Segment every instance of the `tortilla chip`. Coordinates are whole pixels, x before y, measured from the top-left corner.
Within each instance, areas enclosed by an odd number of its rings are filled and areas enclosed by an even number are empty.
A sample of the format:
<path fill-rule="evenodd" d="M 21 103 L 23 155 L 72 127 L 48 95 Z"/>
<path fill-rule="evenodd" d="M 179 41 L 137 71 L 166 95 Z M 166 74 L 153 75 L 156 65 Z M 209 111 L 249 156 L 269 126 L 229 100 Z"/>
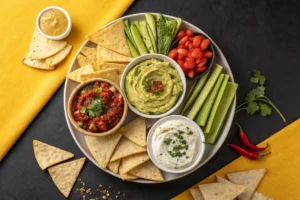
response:
<path fill-rule="evenodd" d="M 126 173 L 130 171 L 132 169 L 142 164 L 150 159 L 147 152 L 142 152 L 144 153 L 141 153 L 126 157 L 122 159 L 123 167 L 123 172 Z"/>
<path fill-rule="evenodd" d="M 123 73 L 123 72 L 125 69 L 127 65 L 125 64 L 109 63 L 104 63 L 100 65 L 100 70 L 111 69 L 116 69 L 121 70 L 119 71 Z"/>
<path fill-rule="evenodd" d="M 258 192 L 255 192 L 252 197 L 251 200 L 269 200 L 269 197 Z"/>
<path fill-rule="evenodd" d="M 119 129 L 119 132 L 123 135 L 128 139 L 137 144 L 143 147 L 146 147 L 146 122 L 145 118 L 139 117 L 138 117 L 124 126 Z"/>
<path fill-rule="evenodd" d="M 118 85 L 120 85 L 120 81 L 122 74 L 118 69 L 106 69 L 108 70 L 103 70 L 93 73 L 86 74 L 82 74 L 80 77 L 82 82 L 95 78 L 102 78 L 107 79 L 111 81 L 112 81 Z"/>
<path fill-rule="evenodd" d="M 216 182 L 221 183 L 232 184 L 234 183 L 232 183 L 226 179 L 222 177 L 218 176 L 215 177 L 216 181 Z"/>
<path fill-rule="evenodd" d="M 267 170 L 263 168 L 264 169 L 261 169 L 246 171 L 230 173 L 227 174 L 227 179 L 228 177 L 229 181 L 235 184 L 237 184 L 247 186 L 247 190 L 242 194 L 238 197 L 238 200 L 250 200 L 257 187 L 264 176 L 266 174 Z"/>
<path fill-rule="evenodd" d="M 117 174 L 118 174 L 120 164 L 121 160 L 117 160 L 113 162 L 109 162 L 107 166 L 108 169 L 113 172 Z"/>
<path fill-rule="evenodd" d="M 95 59 L 97 56 L 97 48 L 95 48 L 83 46 L 81 50 L 82 54 L 87 57 L 93 59 Z"/>
<path fill-rule="evenodd" d="M 148 160 L 148 161 L 136 167 L 129 172 L 131 174 L 138 177 L 150 180 L 157 181 L 164 181 L 164 179 L 159 169 L 153 164 L 151 160 Z"/>
<path fill-rule="evenodd" d="M 28 54 L 28 58 L 33 59 L 44 59 L 53 55 L 57 53 L 63 49 L 67 44 L 68 43 L 62 40 L 51 40 L 47 38 L 40 34 L 36 28 L 35 28 L 33 36 Z"/>
<path fill-rule="evenodd" d="M 72 48 L 72 46 L 68 44 L 61 50 L 61 51 L 56 54 L 45 59 L 46 62 L 48 66 L 51 66 L 59 64 L 59 63 L 65 59 L 70 52 Z"/>
<path fill-rule="evenodd" d="M 108 27 L 104 28 L 101 29 L 92 34 L 87 36 L 87 39 L 95 43 L 111 50 L 117 52 L 126 56 L 131 56 L 130 50 L 127 44 L 126 38 L 124 30 L 124 25 L 122 20 L 119 20 L 113 24 Z"/>
<path fill-rule="evenodd" d="M 81 78 L 80 76 L 84 74 L 94 73 L 95 72 L 93 66 L 91 65 L 86 65 L 86 66 L 79 68 L 66 75 L 67 78 L 72 80 L 74 81 L 81 82 Z"/>
<path fill-rule="evenodd" d="M 242 185 L 229 184 L 221 183 L 207 183 L 209 184 L 198 185 L 199 188 L 204 198 L 204 199 L 215 200 L 226 200 L 233 199 L 240 195 L 243 191 L 245 191 L 247 187 Z"/>
<path fill-rule="evenodd" d="M 123 137 L 122 137 L 115 150 L 110 160 L 110 162 L 115 161 L 122 158 L 136 154 L 143 152 L 146 152 L 146 148 L 141 147 L 138 145 L 127 139 Z M 116 133 L 122 135 L 118 132 L 116 132 Z"/>
<path fill-rule="evenodd" d="M 77 178 L 79 175 L 85 162 L 85 157 L 82 158 L 61 164 L 49 168 L 48 171 L 54 183 L 63 195 L 64 195 L 67 199 L 72 189 L 75 182 L 76 182 Z"/>
<path fill-rule="evenodd" d="M 53 65 L 51 66 L 47 65 L 47 64 L 43 58 L 42 60 L 32 59 L 28 58 L 28 53 L 26 53 L 22 61 L 23 63 L 24 64 L 30 67 L 37 68 L 37 69 L 50 70 L 54 70 L 55 68 L 55 66 Z"/>
<path fill-rule="evenodd" d="M 102 168 L 106 168 L 108 163 L 109 163 L 110 158 L 114 151 L 122 135 L 118 133 L 116 133 L 109 135 L 100 137 L 86 136 L 85 135 L 85 140 L 89 150 L 98 163 Z"/>
<path fill-rule="evenodd" d="M 104 47 L 100 46 L 98 46 L 97 50 L 97 54 L 98 64 L 105 63 L 128 63 L 132 61 L 133 59 L 132 57 L 128 57 L 110 50 Z"/>
<path fill-rule="evenodd" d="M 123 181 L 124 180 L 133 180 L 139 178 L 135 176 L 128 173 L 124 173 L 123 170 L 123 165 L 122 161 L 119 169 L 119 171 L 120 175 Z"/>
<path fill-rule="evenodd" d="M 41 169 L 44 170 L 49 167 L 74 157 L 74 154 L 71 153 L 63 150 L 59 148 L 52 146 L 37 140 L 33 140 L 33 148 L 35 157 Z"/>
<path fill-rule="evenodd" d="M 190 189 L 190 192 L 194 199 L 195 200 L 205 200 L 201 193 L 199 189 Z"/>

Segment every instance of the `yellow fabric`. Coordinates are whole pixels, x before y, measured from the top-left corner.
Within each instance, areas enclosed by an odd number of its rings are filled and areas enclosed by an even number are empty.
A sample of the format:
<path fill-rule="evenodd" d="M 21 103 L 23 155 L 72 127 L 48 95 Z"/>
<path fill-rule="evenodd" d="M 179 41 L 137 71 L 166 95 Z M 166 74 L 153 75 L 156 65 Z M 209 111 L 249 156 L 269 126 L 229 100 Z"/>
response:
<path fill-rule="evenodd" d="M 257 190 L 273 199 L 287 199 L 291 200 L 300 199 L 300 192 L 299 188 L 300 184 L 300 163 L 299 154 L 300 146 L 299 148 L 300 134 L 300 118 L 298 120 L 283 129 L 260 144 L 263 146 L 268 142 L 270 145 L 270 151 L 273 153 L 261 161 L 252 161 L 242 157 L 240 157 L 220 170 L 194 186 L 191 188 L 197 188 L 198 184 L 210 182 L 214 182 L 215 174 L 224 177 L 227 173 L 231 172 L 262 168 L 267 168 L 268 172 L 263 179 Z M 186 191 L 171 200 L 194 200 L 188 189 Z"/>
<path fill-rule="evenodd" d="M 0 49 L 0 122 L 0 161 L 12 146 L 26 128 L 63 82 L 68 69 L 74 56 L 84 41 L 87 34 L 95 31 L 107 23 L 121 16 L 134 0 L 83 0 L 79 1 L 71 0 L 27 0 L 23 1 L 17 0 L 9 0 L 1 2 L 0 11 L 0 38 L 1 42 Z M 52 71 L 44 71 L 28 67 L 22 64 L 22 59 L 24 55 L 29 48 L 35 25 L 35 21 L 38 14 L 43 8 L 54 5 L 60 6 L 68 12 L 71 18 L 73 26 L 71 33 L 66 41 L 73 46 L 72 52 L 62 63 L 58 65 L 56 70 Z"/>

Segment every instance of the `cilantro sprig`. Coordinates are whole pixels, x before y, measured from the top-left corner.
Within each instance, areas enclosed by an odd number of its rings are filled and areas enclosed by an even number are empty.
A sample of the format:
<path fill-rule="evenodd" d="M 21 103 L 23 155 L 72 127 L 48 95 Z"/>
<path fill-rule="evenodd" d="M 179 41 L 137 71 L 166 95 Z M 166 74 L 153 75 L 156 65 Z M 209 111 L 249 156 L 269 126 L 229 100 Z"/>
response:
<path fill-rule="evenodd" d="M 240 111 L 245 110 L 249 113 L 248 114 L 252 115 L 256 113 L 260 113 L 261 116 L 268 116 L 272 114 L 272 109 L 274 109 L 280 116 L 285 123 L 287 121 L 286 120 L 282 113 L 279 110 L 273 103 L 265 94 L 266 87 L 265 89 L 264 85 L 266 81 L 266 76 L 262 75 L 260 71 L 256 70 L 254 70 L 253 75 L 250 79 L 251 82 L 257 85 L 257 87 L 251 90 L 246 96 L 243 103 L 238 106 L 235 113 L 237 113 Z"/>
<path fill-rule="evenodd" d="M 84 114 L 88 114 L 88 116 L 93 118 L 95 117 L 99 117 L 100 115 L 107 107 L 102 100 L 102 98 L 100 97 L 96 98 L 94 98 L 89 104 L 87 107 L 82 107 L 80 108 L 80 112 Z"/>

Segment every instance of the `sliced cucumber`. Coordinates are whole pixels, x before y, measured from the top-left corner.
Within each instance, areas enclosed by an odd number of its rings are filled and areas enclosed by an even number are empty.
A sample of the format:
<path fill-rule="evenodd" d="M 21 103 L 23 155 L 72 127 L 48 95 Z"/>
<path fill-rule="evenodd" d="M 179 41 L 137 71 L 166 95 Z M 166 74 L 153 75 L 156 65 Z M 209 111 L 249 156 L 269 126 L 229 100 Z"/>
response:
<path fill-rule="evenodd" d="M 151 41 L 154 53 L 157 53 L 157 49 L 156 42 L 152 33 L 150 26 L 147 24 L 147 28 Z"/>
<path fill-rule="evenodd" d="M 140 23 L 138 21 L 134 21 L 133 23 L 136 27 L 140 34 L 141 34 Z"/>
<path fill-rule="evenodd" d="M 137 46 L 138 50 L 140 54 L 140 55 L 147 54 L 148 52 L 148 51 L 139 32 L 137 29 L 135 24 L 132 24 L 130 28 L 131 28 L 131 32 L 134 40 Z"/>
<path fill-rule="evenodd" d="M 131 53 L 133 57 L 138 57 L 139 55 L 138 51 L 137 51 L 127 36 L 126 35 L 126 40 L 129 47 Z"/>
<path fill-rule="evenodd" d="M 141 21 L 143 22 L 140 22 L 141 35 L 144 42 L 147 48 L 150 53 L 154 53 L 154 48 L 153 48 L 151 40 L 148 32 L 147 25 L 146 21 Z"/>
<path fill-rule="evenodd" d="M 137 50 L 137 47 L 134 40 L 130 30 L 130 25 L 128 20 L 125 20 L 123 21 L 124 25 L 125 33 L 130 41 L 132 43 L 136 50 Z"/>
<path fill-rule="evenodd" d="M 152 14 L 148 13 L 145 14 L 146 20 L 150 28 L 153 35 L 154 40 L 155 44 L 157 41 L 156 26 L 156 22 Z M 149 34 L 151 35 L 150 32 Z"/>

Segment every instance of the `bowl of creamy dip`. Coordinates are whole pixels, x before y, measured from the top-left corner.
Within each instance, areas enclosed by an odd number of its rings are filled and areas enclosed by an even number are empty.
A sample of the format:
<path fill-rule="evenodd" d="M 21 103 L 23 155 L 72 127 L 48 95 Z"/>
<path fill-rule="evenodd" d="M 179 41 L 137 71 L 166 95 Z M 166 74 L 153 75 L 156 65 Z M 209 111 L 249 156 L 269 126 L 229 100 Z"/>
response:
<path fill-rule="evenodd" d="M 147 139 L 147 148 L 149 156 L 153 163 L 159 168 L 164 171 L 172 173 L 183 173 L 191 170 L 198 165 L 204 155 L 205 147 L 204 143 L 205 139 L 204 134 L 200 127 L 193 121 L 186 117 L 179 115 L 170 115 L 172 116 L 165 117 L 156 122 L 152 127 L 149 132 Z"/>

